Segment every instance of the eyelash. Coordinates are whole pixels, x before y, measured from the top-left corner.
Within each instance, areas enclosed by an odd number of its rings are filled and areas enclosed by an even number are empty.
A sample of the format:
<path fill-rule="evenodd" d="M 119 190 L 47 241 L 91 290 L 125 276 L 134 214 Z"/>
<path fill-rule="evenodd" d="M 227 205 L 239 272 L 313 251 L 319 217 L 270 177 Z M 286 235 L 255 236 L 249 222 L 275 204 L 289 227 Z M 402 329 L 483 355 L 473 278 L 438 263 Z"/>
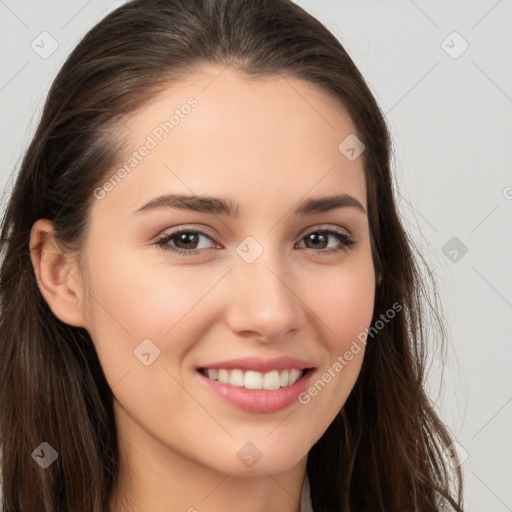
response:
<path fill-rule="evenodd" d="M 185 249 L 174 247 L 168 244 L 169 241 L 183 233 L 191 234 L 192 233 L 202 235 L 214 241 L 210 236 L 203 232 L 196 230 L 184 228 L 186 229 L 180 229 L 168 234 L 164 235 L 153 244 L 165 251 L 170 250 L 173 252 L 188 256 L 195 255 L 204 250 L 201 249 Z M 322 249 L 309 249 L 318 254 L 332 254 L 347 250 L 355 246 L 356 242 L 353 238 L 342 231 L 335 228 L 330 228 L 328 229 L 317 229 L 308 233 L 301 238 L 301 241 L 308 236 L 314 233 L 321 233 L 335 236 L 341 241 L 342 246 L 338 248 Z M 214 249 L 205 249 L 209 251 Z"/>

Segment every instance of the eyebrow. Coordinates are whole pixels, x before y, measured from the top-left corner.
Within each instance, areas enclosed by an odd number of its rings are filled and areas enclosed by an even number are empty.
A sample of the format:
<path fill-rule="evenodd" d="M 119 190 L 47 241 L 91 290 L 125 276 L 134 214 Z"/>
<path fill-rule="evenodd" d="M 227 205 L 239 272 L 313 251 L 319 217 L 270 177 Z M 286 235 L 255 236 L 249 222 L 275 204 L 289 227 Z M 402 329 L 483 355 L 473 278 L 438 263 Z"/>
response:
<path fill-rule="evenodd" d="M 219 214 L 233 217 L 237 217 L 240 209 L 238 204 L 228 199 L 205 196 L 173 194 L 169 194 L 156 197 L 132 213 L 135 215 L 160 208 L 173 208 L 218 215 Z M 293 216 L 304 216 L 310 214 L 325 212 L 337 209 L 351 207 L 366 215 L 368 214 L 360 201 L 354 197 L 347 194 L 341 194 L 337 195 L 317 198 L 310 198 L 299 203 L 293 211 Z"/>

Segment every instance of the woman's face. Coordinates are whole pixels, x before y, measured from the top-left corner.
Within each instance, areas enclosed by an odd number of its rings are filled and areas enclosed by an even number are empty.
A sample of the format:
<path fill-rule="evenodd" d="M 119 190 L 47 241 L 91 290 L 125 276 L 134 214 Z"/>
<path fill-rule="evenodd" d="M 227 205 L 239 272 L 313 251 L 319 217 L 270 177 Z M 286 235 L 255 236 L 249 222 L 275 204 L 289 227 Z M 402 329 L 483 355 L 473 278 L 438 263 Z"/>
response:
<path fill-rule="evenodd" d="M 124 172 L 114 169 L 116 177 L 99 185 L 92 200 L 90 229 L 82 257 L 88 273 L 83 308 L 85 325 L 92 338 L 109 384 L 113 390 L 119 435 L 141 458 L 165 457 L 207 467 L 223 473 L 250 474 L 279 473 L 303 462 L 312 445 L 320 438 L 344 404 L 358 377 L 365 349 L 361 342 L 349 361 L 344 355 L 372 320 L 375 284 L 370 244 L 363 163 L 354 140 L 355 129 L 348 115 L 317 87 L 291 77 L 277 76 L 254 81 L 229 69 L 205 67 L 170 88 L 125 122 L 131 145 Z M 342 206 L 297 209 L 310 201 L 345 194 Z M 306 368 L 312 368 L 292 386 L 285 384 Z M 224 382 L 208 379 L 199 369 L 205 368 Z M 193 196 L 179 201 L 169 196 Z M 198 201 L 207 196 L 212 203 Z"/>

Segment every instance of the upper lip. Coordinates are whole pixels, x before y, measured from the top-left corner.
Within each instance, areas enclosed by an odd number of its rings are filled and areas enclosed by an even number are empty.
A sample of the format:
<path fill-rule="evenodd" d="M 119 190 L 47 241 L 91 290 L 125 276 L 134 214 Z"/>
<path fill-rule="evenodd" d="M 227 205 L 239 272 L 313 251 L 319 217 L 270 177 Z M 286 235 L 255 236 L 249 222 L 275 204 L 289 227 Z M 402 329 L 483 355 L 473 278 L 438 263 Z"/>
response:
<path fill-rule="evenodd" d="M 305 369 L 314 368 L 313 362 L 286 356 L 270 359 L 266 359 L 251 357 L 240 358 L 205 364 L 198 368 L 217 369 L 240 369 L 248 371 L 258 371 L 262 373 L 268 372 L 274 370 L 282 370 L 296 368 L 301 370 Z"/>

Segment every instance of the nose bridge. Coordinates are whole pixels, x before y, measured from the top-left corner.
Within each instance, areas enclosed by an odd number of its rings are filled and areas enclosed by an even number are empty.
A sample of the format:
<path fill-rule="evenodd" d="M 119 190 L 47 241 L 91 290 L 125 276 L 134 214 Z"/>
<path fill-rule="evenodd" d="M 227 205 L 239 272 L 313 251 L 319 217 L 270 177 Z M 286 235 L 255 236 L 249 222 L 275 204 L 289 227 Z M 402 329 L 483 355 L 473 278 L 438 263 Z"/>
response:
<path fill-rule="evenodd" d="M 292 267 L 284 260 L 277 247 L 271 246 L 270 242 L 260 243 L 255 238 L 248 236 L 236 249 L 237 255 L 232 273 L 234 285 L 229 317 L 232 329 L 236 331 L 254 331 L 268 339 L 273 339 L 286 334 L 290 330 L 299 328 L 302 323 L 304 314 L 301 302 L 294 291 L 297 281 Z"/>

